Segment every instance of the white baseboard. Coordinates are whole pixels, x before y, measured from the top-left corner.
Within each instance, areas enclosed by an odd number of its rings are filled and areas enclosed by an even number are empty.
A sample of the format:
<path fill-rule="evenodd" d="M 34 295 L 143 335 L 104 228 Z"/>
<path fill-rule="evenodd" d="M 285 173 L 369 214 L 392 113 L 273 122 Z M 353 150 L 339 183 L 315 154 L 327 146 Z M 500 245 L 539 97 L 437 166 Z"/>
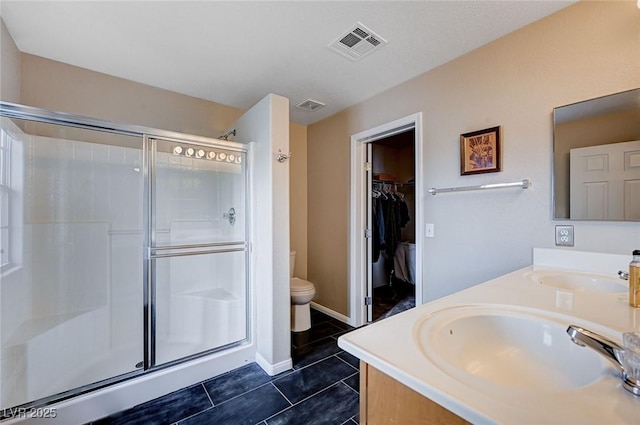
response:
<path fill-rule="evenodd" d="M 334 311 L 328 308 L 316 303 L 311 300 L 310 306 L 315 309 L 333 318 L 354 327 L 351 318 L 348 317 L 340 313 Z"/>
<path fill-rule="evenodd" d="M 293 368 L 292 359 L 290 358 L 286 360 L 276 364 L 271 364 L 258 353 L 256 353 L 256 362 L 268 375 L 273 376 L 278 374 L 289 370 Z"/>

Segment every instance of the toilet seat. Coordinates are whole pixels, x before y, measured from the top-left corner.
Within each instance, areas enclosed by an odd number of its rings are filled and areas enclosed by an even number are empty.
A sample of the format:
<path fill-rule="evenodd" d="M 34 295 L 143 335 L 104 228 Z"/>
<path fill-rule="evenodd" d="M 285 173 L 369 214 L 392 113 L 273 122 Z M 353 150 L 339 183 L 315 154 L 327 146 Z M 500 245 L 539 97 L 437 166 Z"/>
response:
<path fill-rule="evenodd" d="M 311 290 L 315 290 L 313 283 L 307 281 L 299 278 L 294 277 L 290 279 L 290 291 L 293 292 L 303 292 Z"/>

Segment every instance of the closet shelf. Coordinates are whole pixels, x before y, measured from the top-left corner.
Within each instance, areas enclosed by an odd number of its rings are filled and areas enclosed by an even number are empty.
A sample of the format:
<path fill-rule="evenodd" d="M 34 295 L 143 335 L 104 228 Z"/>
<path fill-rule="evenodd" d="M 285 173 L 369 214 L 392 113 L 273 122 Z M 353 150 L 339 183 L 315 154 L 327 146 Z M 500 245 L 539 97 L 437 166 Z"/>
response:
<path fill-rule="evenodd" d="M 523 189 L 527 189 L 530 185 L 530 179 L 524 179 L 517 182 L 503 183 L 487 184 L 471 186 L 452 187 L 444 188 L 431 188 L 428 192 L 435 196 L 438 193 L 440 193 L 470 191 L 480 190 L 495 189 L 509 188 L 514 187 L 519 187 Z"/>
<path fill-rule="evenodd" d="M 414 186 L 414 182 L 401 183 L 401 182 L 394 181 L 388 180 L 384 180 L 372 179 L 372 183 L 385 184 L 395 185 L 399 187 L 408 186 Z"/>

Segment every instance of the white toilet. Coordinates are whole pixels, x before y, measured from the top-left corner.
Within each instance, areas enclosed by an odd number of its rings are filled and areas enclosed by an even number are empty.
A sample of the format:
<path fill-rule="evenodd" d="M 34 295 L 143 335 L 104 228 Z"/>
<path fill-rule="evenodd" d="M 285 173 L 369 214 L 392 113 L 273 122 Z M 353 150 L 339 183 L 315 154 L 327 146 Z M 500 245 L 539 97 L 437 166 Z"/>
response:
<path fill-rule="evenodd" d="M 296 251 L 290 252 L 290 279 L 291 311 L 291 330 L 295 332 L 307 331 L 311 327 L 310 312 L 310 302 L 313 298 L 315 294 L 315 288 L 313 283 L 294 277 L 295 261 Z"/>

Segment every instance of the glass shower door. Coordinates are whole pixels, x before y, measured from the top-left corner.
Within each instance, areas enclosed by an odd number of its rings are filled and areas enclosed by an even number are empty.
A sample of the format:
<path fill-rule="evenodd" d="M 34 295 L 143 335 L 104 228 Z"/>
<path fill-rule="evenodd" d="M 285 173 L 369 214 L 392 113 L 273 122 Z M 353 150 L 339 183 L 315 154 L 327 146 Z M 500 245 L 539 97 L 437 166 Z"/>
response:
<path fill-rule="evenodd" d="M 89 130 L 2 117 L 0 133 L 2 150 L 2 182 L 3 255 L 0 270 L 0 288 L 2 295 L 0 318 L 2 340 L 0 350 L 0 408 L 4 414 L 10 408 L 42 399 L 46 400 L 81 391 L 101 381 L 136 372 L 143 357 L 141 304 L 143 300 L 142 279 L 143 251 L 143 175 L 141 168 L 143 153 L 143 137 Z"/>
<path fill-rule="evenodd" d="M 247 266 L 248 262 L 246 208 L 247 177 L 245 153 L 231 144 L 218 146 L 193 144 L 181 141 L 150 139 L 150 198 L 149 271 L 151 367 L 164 364 L 243 341 L 247 338 Z"/>

